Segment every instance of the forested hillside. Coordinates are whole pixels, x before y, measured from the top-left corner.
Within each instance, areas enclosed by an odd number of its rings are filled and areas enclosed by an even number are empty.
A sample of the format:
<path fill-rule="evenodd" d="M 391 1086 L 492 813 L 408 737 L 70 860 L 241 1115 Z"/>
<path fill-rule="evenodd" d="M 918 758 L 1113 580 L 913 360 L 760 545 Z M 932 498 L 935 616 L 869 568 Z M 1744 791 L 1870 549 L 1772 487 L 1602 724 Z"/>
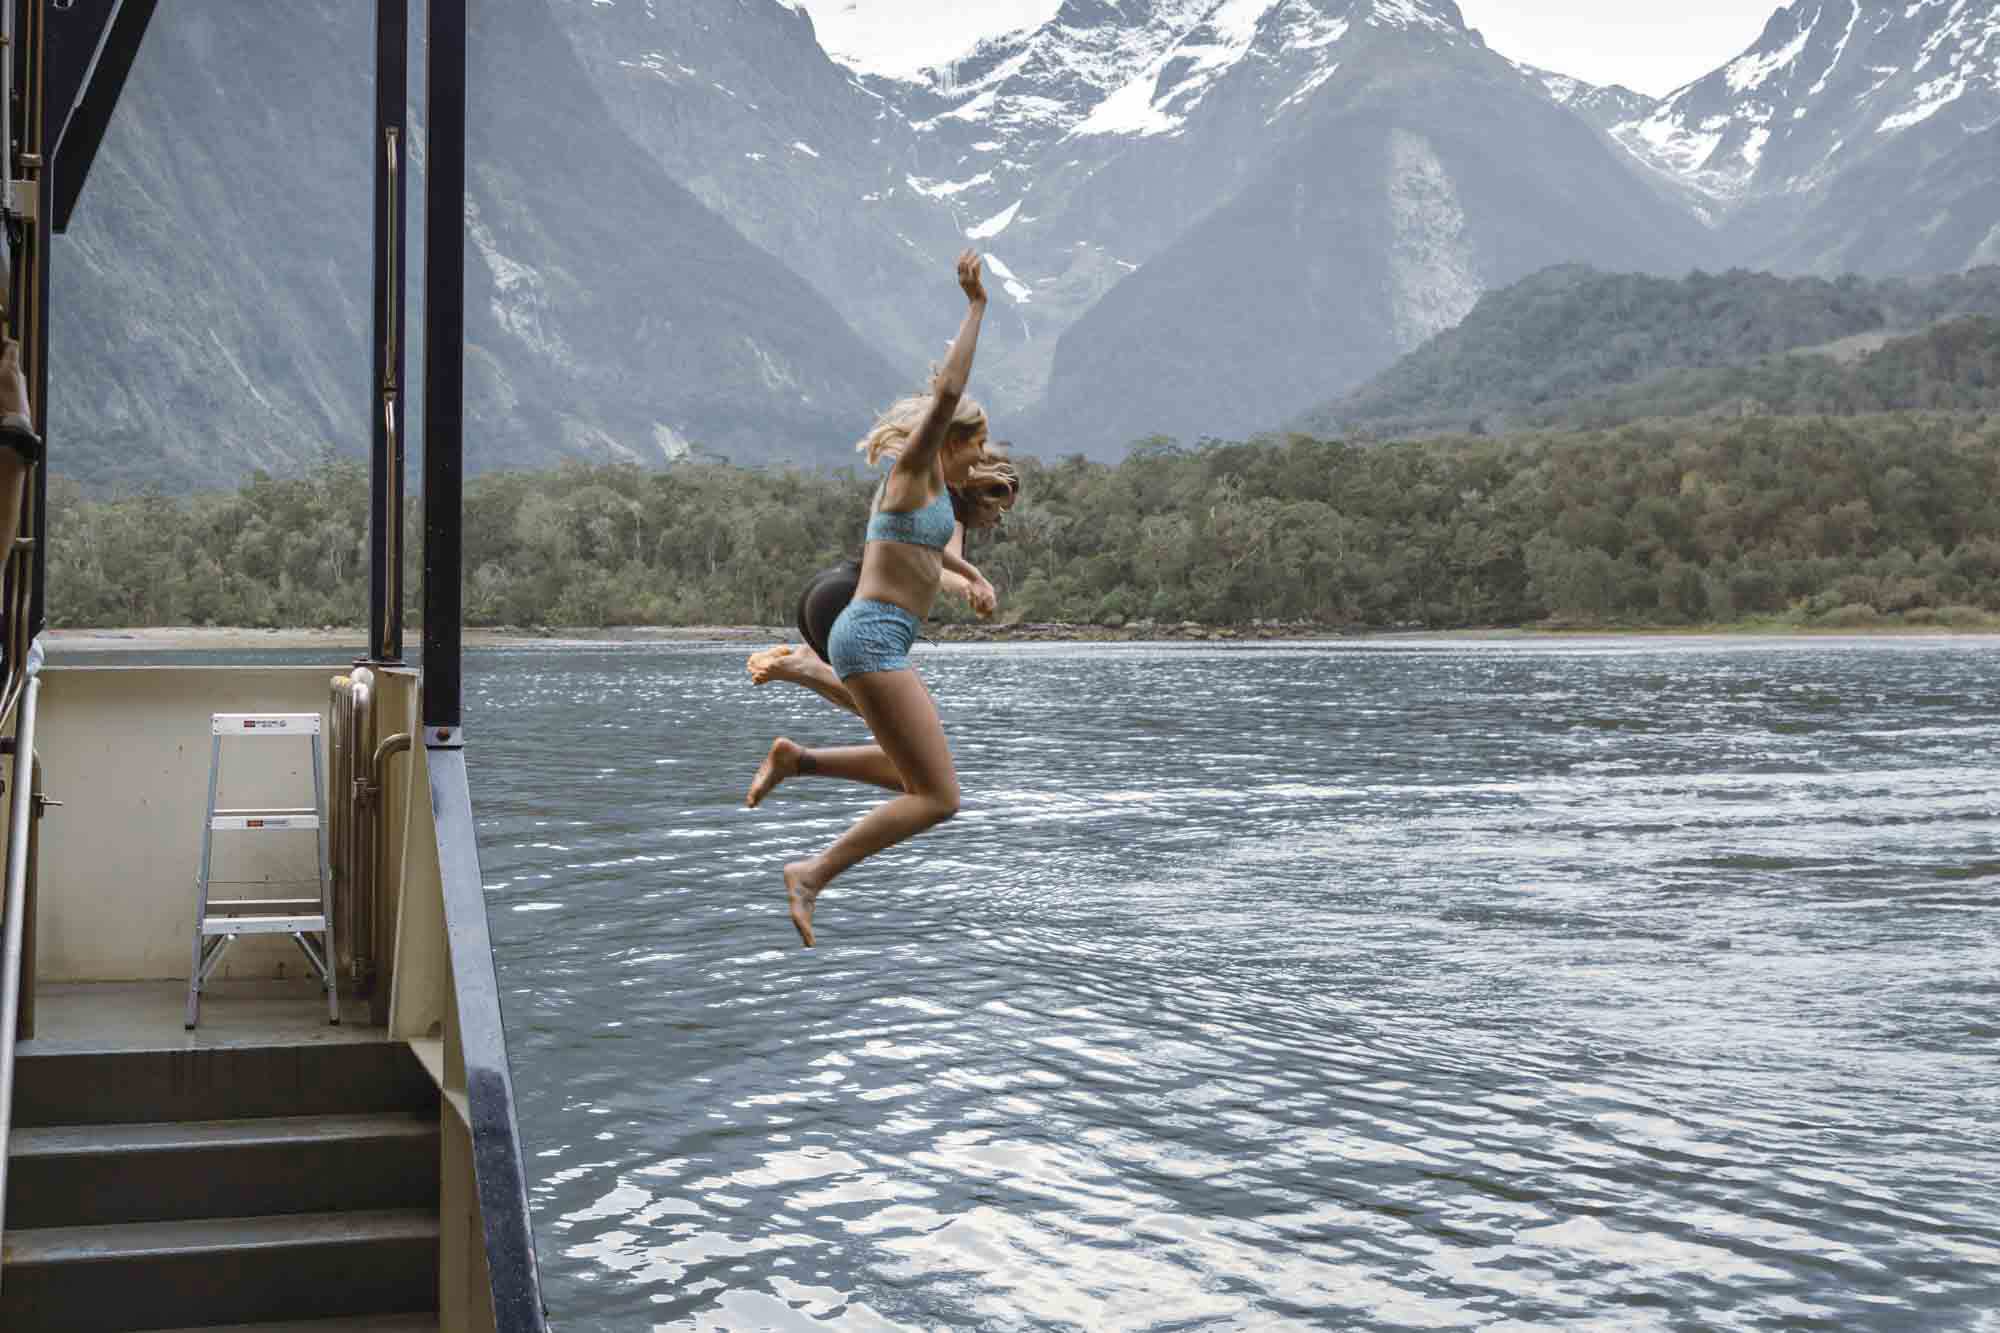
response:
<path fill-rule="evenodd" d="M 1599 424 L 1635 418 L 1593 411 L 1594 400 L 1644 385 L 1631 402 L 1670 416 L 1705 409 L 1712 387 L 1678 379 L 1670 389 L 1655 384 L 1675 371 L 1750 367 L 1773 356 L 1870 333 L 1907 336 L 1958 316 L 2000 317 L 2000 266 L 1926 280 L 1781 278 L 1743 271 L 1663 279 L 1569 265 L 1550 269 L 1483 298 L 1461 324 L 1433 339 L 1362 388 L 1309 413 L 1296 424 L 1306 434 L 1386 437 L 1461 431 L 1496 433 L 1539 424 Z M 1922 401 L 1880 403 L 1854 410 L 1929 406 Z M 1807 405 L 1802 411 L 1842 411 L 1842 407 Z"/>
<path fill-rule="evenodd" d="M 1486 439 L 1457 436 L 1371 447 L 1301 437 L 1191 449 L 1144 445 L 1119 464 L 1025 462 L 1026 496 L 1002 533 L 975 537 L 969 555 L 1000 588 L 1004 620 L 1088 622 L 1305 620 L 1327 627 L 1713 623 L 1775 617 L 1798 623 L 1974 623 L 2000 608 L 2000 417 L 1971 414 L 1774 418 Z M 626 465 L 478 476 L 466 485 L 466 615 L 473 624 L 562 625 L 786 622 L 805 577 L 858 546 L 868 487 L 865 478 L 686 464 L 664 472 Z M 301 480 L 257 479 L 234 494 L 95 502 L 58 487 L 51 516 L 50 614 L 57 625 L 360 625 L 365 615 L 365 475 L 356 463 L 331 459 Z M 408 549 L 420 550 L 414 513 Z"/>
<path fill-rule="evenodd" d="M 1738 367 L 1677 370 L 1613 392 L 1574 399 L 1520 412 L 1521 424 L 1543 429 L 1606 429 L 1642 420 L 1707 416 L 1792 415 L 1820 414 L 1846 416 L 1906 410 L 2000 411 L 2000 322 L 1981 315 L 1946 321 L 1918 334 L 1891 339 L 1874 350 L 1833 348 L 1781 354 Z"/>

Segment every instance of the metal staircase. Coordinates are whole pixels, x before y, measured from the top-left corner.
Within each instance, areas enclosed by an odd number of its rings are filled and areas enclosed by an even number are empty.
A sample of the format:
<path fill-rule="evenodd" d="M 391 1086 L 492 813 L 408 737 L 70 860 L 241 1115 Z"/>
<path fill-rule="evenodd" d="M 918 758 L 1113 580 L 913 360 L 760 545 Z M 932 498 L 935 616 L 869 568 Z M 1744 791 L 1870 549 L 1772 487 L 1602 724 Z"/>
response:
<path fill-rule="evenodd" d="M 10 1162 L 0 1325 L 10 1333 L 98 1333 L 252 1325 L 261 1330 L 311 1311 L 299 1329 L 408 1331 L 437 1329 L 440 1137 L 437 1087 L 407 1047 L 386 1041 L 101 1052 L 39 1052 L 31 1041 L 20 1048 Z"/>

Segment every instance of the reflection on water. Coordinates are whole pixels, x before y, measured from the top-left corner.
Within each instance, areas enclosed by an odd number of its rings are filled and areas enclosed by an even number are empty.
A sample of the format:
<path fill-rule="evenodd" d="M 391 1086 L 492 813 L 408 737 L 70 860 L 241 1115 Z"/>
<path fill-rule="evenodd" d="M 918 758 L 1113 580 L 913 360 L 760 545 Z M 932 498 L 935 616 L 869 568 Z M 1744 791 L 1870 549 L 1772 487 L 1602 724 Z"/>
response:
<path fill-rule="evenodd" d="M 2000 1033 L 2000 728 L 1987 641 L 1651 641 L 1211 647 L 964 647 L 921 652 L 958 757 L 967 803 L 958 821 L 852 871 L 821 902 L 818 951 L 800 951 L 784 915 L 778 865 L 829 840 L 878 793 L 801 780 L 747 812 L 741 794 L 770 734 L 837 744 L 858 725 L 797 689 L 748 686 L 737 647 L 541 648 L 477 653 L 467 664 L 475 794 L 549 1299 L 563 1329 L 740 1328 L 1993 1328 L 2000 1246 L 1995 1040 Z"/>

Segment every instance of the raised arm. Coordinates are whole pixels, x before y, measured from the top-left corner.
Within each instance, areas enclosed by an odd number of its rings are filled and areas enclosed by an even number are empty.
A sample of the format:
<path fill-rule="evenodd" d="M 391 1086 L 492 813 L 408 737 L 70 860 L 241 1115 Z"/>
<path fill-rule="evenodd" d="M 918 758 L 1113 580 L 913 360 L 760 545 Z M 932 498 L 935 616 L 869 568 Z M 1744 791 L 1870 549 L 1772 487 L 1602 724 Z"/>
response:
<path fill-rule="evenodd" d="M 948 428 L 969 380 L 979 331 L 987 301 L 981 278 L 981 256 L 968 248 L 957 260 L 958 281 L 968 300 L 968 309 L 943 365 L 933 380 L 931 406 L 898 458 L 893 471 L 919 475 L 927 475 L 945 441 Z"/>

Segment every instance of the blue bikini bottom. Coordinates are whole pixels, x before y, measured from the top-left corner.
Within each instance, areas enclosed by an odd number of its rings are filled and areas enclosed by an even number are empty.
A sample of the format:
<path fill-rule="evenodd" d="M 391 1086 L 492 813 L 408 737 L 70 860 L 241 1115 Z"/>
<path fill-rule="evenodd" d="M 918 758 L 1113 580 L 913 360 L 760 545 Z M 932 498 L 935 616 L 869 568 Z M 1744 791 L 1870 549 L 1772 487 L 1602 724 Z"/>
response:
<path fill-rule="evenodd" d="M 909 669 L 908 653 L 917 636 L 920 620 L 900 606 L 872 599 L 855 599 L 838 615 L 827 638 L 828 662 L 842 680 L 858 674 Z"/>

